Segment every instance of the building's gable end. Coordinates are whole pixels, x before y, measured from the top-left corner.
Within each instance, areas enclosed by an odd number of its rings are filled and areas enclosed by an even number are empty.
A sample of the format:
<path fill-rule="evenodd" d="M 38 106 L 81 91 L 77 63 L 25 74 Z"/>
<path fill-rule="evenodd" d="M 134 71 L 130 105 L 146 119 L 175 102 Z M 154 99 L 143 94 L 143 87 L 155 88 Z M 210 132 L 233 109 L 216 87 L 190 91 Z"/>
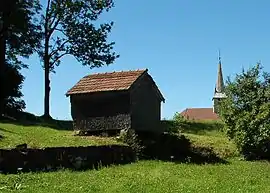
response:
<path fill-rule="evenodd" d="M 157 94 L 155 87 L 154 89 L 153 81 L 151 81 L 150 76 L 146 73 L 145 73 L 140 77 L 139 77 L 129 90 L 130 96 L 131 113 L 132 127 L 136 130 L 141 130 L 155 132 L 161 132 L 160 122 L 161 110 L 161 99 Z"/>
<path fill-rule="evenodd" d="M 141 81 L 149 81 L 152 86 L 152 88 L 156 95 L 158 97 L 160 101 L 165 102 L 165 99 L 160 91 L 152 77 L 147 73 L 148 71 L 146 70 L 142 75 L 141 73 L 141 77 L 140 75 L 135 82 L 131 85 L 129 89 L 131 93 L 131 95 L 133 91 L 139 88 L 141 83 L 143 82 Z"/>

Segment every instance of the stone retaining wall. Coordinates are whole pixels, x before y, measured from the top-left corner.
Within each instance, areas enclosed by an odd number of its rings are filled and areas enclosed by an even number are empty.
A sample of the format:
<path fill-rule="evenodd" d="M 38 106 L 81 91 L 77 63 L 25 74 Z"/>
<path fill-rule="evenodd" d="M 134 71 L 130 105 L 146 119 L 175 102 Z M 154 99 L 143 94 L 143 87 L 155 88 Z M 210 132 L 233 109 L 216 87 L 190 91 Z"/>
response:
<path fill-rule="evenodd" d="M 107 166 L 113 164 L 125 164 L 133 162 L 136 158 L 135 154 L 131 148 L 127 146 L 121 145 L 106 145 L 102 146 L 75 147 L 53 147 L 41 149 L 32 149 L 28 148 L 24 149 L 14 149 L 8 150 L 4 149 L 0 149 L 0 172 L 5 173 L 15 173 L 19 171 L 27 172 L 28 171 L 48 171 L 55 170 L 61 168 L 69 168 L 78 170 L 83 169 L 95 168 L 99 166 Z"/>

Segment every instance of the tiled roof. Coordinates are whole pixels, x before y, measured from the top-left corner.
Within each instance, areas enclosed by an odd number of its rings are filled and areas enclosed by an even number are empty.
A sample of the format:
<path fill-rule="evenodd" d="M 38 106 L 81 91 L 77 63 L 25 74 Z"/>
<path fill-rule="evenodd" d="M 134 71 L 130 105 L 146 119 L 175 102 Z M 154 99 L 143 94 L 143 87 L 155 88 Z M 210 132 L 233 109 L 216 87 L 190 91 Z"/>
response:
<path fill-rule="evenodd" d="M 217 114 L 213 112 L 213 108 L 188 108 L 181 112 L 181 115 L 188 119 L 193 120 L 219 120 L 219 118 Z"/>
<path fill-rule="evenodd" d="M 79 94 L 97 92 L 104 91 L 108 91 L 125 90 L 129 89 L 134 82 L 144 73 L 148 71 L 149 70 L 146 69 L 142 70 L 125 71 L 117 72 L 104 73 L 92 74 L 84 77 L 67 92 L 66 95 Z"/>

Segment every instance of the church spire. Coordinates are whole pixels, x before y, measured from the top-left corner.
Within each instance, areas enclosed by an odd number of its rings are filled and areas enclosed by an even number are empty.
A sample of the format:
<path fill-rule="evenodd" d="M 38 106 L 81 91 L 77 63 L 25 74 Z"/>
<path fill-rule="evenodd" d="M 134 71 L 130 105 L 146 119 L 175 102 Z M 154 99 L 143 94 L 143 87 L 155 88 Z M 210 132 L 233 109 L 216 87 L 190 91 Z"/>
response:
<path fill-rule="evenodd" d="M 215 86 L 215 90 L 213 98 L 214 103 L 213 108 L 214 113 L 218 113 L 219 104 L 220 100 L 223 100 L 221 99 L 226 98 L 226 96 L 224 92 L 224 85 L 222 69 L 221 62 L 220 49 L 219 52 L 219 57 L 218 70 L 218 74 L 217 81 Z"/>
<path fill-rule="evenodd" d="M 218 70 L 218 74 L 215 90 L 215 92 L 222 93 L 224 90 L 224 83 L 223 78 L 222 67 L 221 62 L 220 49 L 219 52 L 219 57 Z"/>

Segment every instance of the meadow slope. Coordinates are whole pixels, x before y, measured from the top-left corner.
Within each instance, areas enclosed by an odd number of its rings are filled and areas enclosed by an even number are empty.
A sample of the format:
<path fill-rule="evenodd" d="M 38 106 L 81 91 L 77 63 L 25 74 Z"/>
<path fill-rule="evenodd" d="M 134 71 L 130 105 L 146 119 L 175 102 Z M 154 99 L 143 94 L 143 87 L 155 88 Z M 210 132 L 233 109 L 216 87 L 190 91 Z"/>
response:
<path fill-rule="evenodd" d="M 226 193 L 233 192 L 254 193 L 259 192 L 264 193 L 270 191 L 270 166 L 269 162 L 263 161 L 257 161 L 251 162 L 245 161 L 241 161 L 238 155 L 234 144 L 227 139 L 220 129 L 210 129 L 201 125 L 199 128 L 191 127 L 182 128 L 182 133 L 191 140 L 193 146 L 212 148 L 216 154 L 223 158 L 227 158 L 228 163 L 210 164 L 199 164 L 167 162 L 156 160 L 141 161 L 127 165 L 106 167 L 95 170 L 80 171 L 62 170 L 54 172 L 47 172 L 0 175 L 0 192 L 11 192 L 19 190 L 22 192 L 32 193 L 55 192 L 53 193 L 86 192 L 123 193 L 127 192 L 131 193 L 144 192 L 150 193 L 185 192 L 222 192 Z M 7 123 L 0 123 L 0 148 L 9 148 L 21 143 L 26 143 L 33 147 L 72 146 L 80 146 L 118 143 L 114 138 L 86 137 L 73 136 L 73 131 L 63 130 L 58 130 L 50 127 L 32 126 L 26 126 Z"/>

